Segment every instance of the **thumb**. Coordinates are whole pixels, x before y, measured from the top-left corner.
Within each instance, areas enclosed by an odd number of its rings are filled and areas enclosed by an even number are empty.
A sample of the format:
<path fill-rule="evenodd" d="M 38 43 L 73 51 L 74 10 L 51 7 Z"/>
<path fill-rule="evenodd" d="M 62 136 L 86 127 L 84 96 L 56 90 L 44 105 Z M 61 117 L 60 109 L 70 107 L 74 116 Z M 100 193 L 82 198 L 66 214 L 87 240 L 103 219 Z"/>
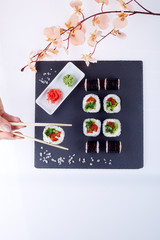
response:
<path fill-rule="evenodd" d="M 0 130 L 2 130 L 6 132 L 11 132 L 12 130 L 11 131 L 11 126 L 9 122 L 2 117 L 0 115 Z"/>

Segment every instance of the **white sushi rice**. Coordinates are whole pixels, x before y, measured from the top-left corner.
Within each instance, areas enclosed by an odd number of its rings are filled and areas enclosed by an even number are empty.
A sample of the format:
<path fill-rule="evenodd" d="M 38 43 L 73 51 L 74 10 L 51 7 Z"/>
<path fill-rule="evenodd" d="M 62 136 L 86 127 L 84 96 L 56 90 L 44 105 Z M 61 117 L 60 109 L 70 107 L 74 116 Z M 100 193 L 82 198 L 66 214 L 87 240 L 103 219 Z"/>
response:
<path fill-rule="evenodd" d="M 43 140 L 48 143 L 55 145 L 59 144 L 63 142 L 65 136 L 65 132 L 64 131 L 61 127 L 55 126 L 51 125 L 53 126 L 46 126 L 43 131 Z M 49 136 L 46 136 L 45 131 L 49 128 L 54 129 L 61 132 L 61 133 L 60 137 L 56 137 L 59 139 L 57 141 L 53 142 Z"/>
<path fill-rule="evenodd" d="M 95 137 L 99 135 L 101 130 L 101 124 L 100 120 L 92 118 L 87 118 L 89 119 L 85 119 L 83 123 L 83 132 L 85 136 L 88 136 Z M 93 131 L 93 133 L 87 133 L 86 122 L 91 120 L 95 122 L 95 123 L 98 127 L 98 128 L 97 132 Z"/>
<path fill-rule="evenodd" d="M 82 107 L 85 112 L 90 113 L 96 113 L 100 111 L 101 105 L 99 97 L 95 94 L 87 94 L 83 99 Z M 85 107 L 87 103 L 87 100 L 91 97 L 93 97 L 96 101 L 95 108 L 93 109 L 88 109 L 86 112 Z"/>
<path fill-rule="evenodd" d="M 119 120 L 117 119 L 105 119 L 103 122 L 102 129 L 104 136 L 109 137 L 116 137 L 120 135 L 121 133 L 121 124 Z M 105 127 L 107 124 L 107 122 L 113 122 L 118 123 L 118 128 L 113 134 L 108 132 L 107 134 L 105 131 Z"/>
<path fill-rule="evenodd" d="M 121 99 L 115 94 L 109 94 L 104 98 L 103 103 L 103 107 L 105 112 L 110 113 L 116 113 L 120 112 L 121 108 Z M 114 111 L 112 111 L 108 109 L 106 109 L 107 107 L 107 103 L 106 105 L 107 99 L 110 99 L 108 98 L 112 98 L 117 101 L 118 105 L 112 110 Z"/>

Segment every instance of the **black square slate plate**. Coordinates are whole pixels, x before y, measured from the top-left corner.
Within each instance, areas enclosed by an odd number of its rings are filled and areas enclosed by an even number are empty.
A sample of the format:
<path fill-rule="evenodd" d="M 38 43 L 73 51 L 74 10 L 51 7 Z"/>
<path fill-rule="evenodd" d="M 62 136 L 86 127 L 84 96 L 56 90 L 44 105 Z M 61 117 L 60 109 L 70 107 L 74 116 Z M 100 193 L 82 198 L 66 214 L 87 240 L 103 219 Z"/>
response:
<path fill-rule="evenodd" d="M 69 151 L 58 149 L 39 143 L 35 143 L 35 168 L 69 168 L 114 169 L 137 169 L 143 167 L 143 84 L 142 61 L 99 61 L 95 64 L 91 64 L 88 68 L 83 61 L 71 61 L 84 72 L 86 78 L 100 78 L 102 91 L 92 91 L 100 97 L 102 107 L 99 113 L 85 113 L 82 109 L 82 101 L 84 96 L 89 93 L 84 90 L 84 78 L 56 111 L 53 115 L 49 115 L 36 104 L 35 109 L 35 122 L 55 122 L 72 123 L 73 127 L 64 127 L 66 136 L 62 145 L 69 148 Z M 122 131 L 120 137 L 110 138 L 104 137 L 102 133 L 94 139 L 100 141 L 100 150 L 99 154 L 85 154 L 85 142 L 88 140 L 93 140 L 93 138 L 89 138 L 83 135 L 83 119 L 91 117 L 98 118 L 102 123 L 105 118 L 115 118 L 120 120 L 122 127 Z M 67 61 L 42 61 L 37 63 L 36 86 L 36 99 L 46 87 L 59 72 L 67 63 Z M 103 98 L 109 93 L 114 93 L 121 97 L 122 104 L 122 108 L 119 113 L 111 114 L 107 114 L 103 109 Z M 120 140 L 122 143 L 122 150 L 121 154 L 109 154 L 105 152 L 105 141 L 109 139 L 112 140 Z M 104 78 L 120 78 L 120 90 L 114 91 L 105 91 L 103 87 Z M 35 127 L 35 137 L 40 139 L 44 138 L 42 136 L 43 128 L 41 127 Z"/>

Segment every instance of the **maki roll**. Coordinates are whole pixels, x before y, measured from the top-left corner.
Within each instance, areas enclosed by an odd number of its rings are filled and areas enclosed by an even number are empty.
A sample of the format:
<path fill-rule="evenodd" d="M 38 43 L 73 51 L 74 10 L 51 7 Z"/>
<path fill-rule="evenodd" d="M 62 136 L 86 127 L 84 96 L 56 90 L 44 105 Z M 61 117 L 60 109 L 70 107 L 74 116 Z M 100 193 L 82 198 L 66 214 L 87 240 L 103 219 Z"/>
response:
<path fill-rule="evenodd" d="M 85 96 L 83 100 L 83 106 L 82 106 L 84 111 L 86 112 L 95 113 L 100 111 L 100 106 L 101 108 L 100 101 L 100 100 L 98 96 L 94 94 L 89 94 Z"/>
<path fill-rule="evenodd" d="M 121 153 L 122 149 L 122 145 L 121 141 L 106 141 L 106 153 Z"/>
<path fill-rule="evenodd" d="M 111 79 L 105 78 L 104 83 L 104 89 L 107 90 L 119 90 L 120 88 L 120 79 L 116 78 L 115 79 Z"/>
<path fill-rule="evenodd" d="M 116 113 L 120 112 L 121 108 L 121 101 L 119 97 L 117 95 L 113 94 L 110 94 L 108 95 L 104 98 L 103 103 L 104 111 L 108 113 Z"/>
<path fill-rule="evenodd" d="M 56 126 L 46 126 L 43 131 L 43 140 L 48 143 L 53 144 L 59 144 L 63 142 L 65 134 L 64 130 L 60 127 Z"/>
<path fill-rule="evenodd" d="M 116 137 L 120 135 L 121 133 L 121 124 L 119 120 L 117 119 L 106 119 L 105 121 L 104 119 L 103 126 L 103 132 L 104 136 L 109 137 Z"/>
<path fill-rule="evenodd" d="M 87 141 L 85 145 L 85 152 L 88 153 L 99 153 L 99 141 Z"/>
<path fill-rule="evenodd" d="M 84 88 L 85 86 L 85 91 L 99 91 L 100 89 L 100 82 L 99 78 L 95 79 L 85 79 Z"/>
<path fill-rule="evenodd" d="M 90 119 L 85 119 L 83 123 L 83 131 L 84 135 L 94 137 L 98 136 L 100 133 L 101 128 L 101 124 L 100 120 L 92 118 Z"/>

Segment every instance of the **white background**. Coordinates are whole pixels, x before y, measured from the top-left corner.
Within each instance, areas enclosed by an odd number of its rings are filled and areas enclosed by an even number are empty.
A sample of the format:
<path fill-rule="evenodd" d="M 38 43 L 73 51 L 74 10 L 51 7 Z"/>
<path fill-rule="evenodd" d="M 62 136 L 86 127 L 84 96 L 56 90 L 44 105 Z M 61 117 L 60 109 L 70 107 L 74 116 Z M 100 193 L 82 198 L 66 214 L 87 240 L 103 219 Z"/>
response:
<path fill-rule="evenodd" d="M 159 101 L 160 77 L 160 17 L 135 15 L 137 16 L 130 17 L 128 26 L 124 30 L 127 34 L 126 40 L 121 40 L 110 37 L 102 42 L 98 47 L 95 55 L 96 59 L 113 60 L 142 60 L 144 65 L 144 168 L 139 170 L 72 170 L 34 169 L 34 143 L 28 140 L 0 141 L 0 239 L 7 240 L 15 239 L 20 240 L 40 240 L 44 239 L 51 240 L 79 240 L 83 239 L 102 240 L 141 240 L 160 239 L 160 210 L 159 206 L 160 198 L 160 172 L 159 139 L 160 133 L 159 129 L 160 107 Z M 20 0 L 8 1 L 1 1 L 0 14 L 0 94 L 7 112 L 20 117 L 23 121 L 34 122 L 35 104 L 35 74 L 29 71 L 20 72 L 20 68 L 24 66 L 28 60 L 28 56 L 31 51 L 40 49 L 46 45 L 43 29 L 48 26 L 57 25 L 62 26 L 72 13 L 69 2 L 64 0 L 56 1 L 47 0 L 43 1 L 33 0 L 24 1 Z M 52 58 L 59 60 L 79 60 L 82 53 L 89 53 L 90 49 L 85 45 L 80 47 L 71 47 L 68 57 L 63 51 L 59 56 Z M 97 2 L 91 1 L 83 1 L 86 16 L 99 10 Z M 141 3 L 153 11 L 160 12 L 160 1 L 141 0 Z M 27 135 L 33 136 L 35 130 L 29 127 L 22 131 Z M 119 6 L 114 3 L 114 7 Z"/>

